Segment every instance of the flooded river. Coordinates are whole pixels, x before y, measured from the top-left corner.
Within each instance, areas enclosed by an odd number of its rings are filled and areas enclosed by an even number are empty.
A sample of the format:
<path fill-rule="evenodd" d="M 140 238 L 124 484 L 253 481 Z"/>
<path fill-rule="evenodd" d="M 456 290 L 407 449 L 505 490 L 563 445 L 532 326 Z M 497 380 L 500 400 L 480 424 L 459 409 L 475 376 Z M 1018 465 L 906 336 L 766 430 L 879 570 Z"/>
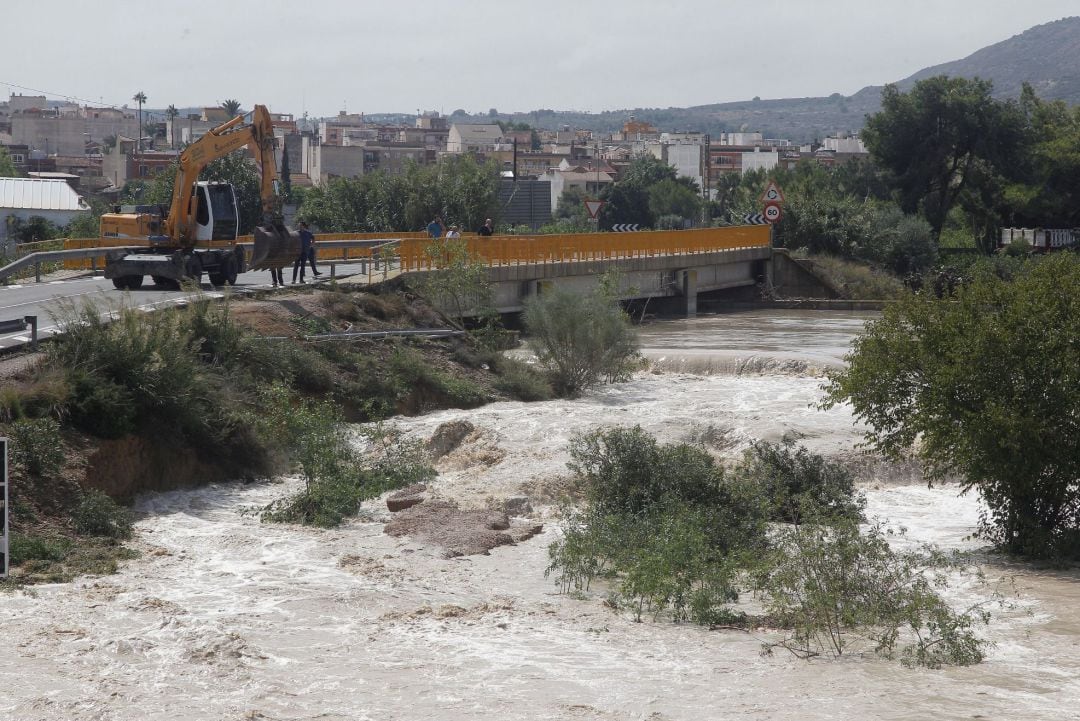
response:
<path fill-rule="evenodd" d="M 987 558 L 988 583 L 1014 595 L 984 632 L 994 644 L 984 664 L 934 672 L 862 655 L 809 662 L 759 652 L 766 635 L 633 621 L 604 607 L 602 595 L 562 596 L 543 574 L 556 527 L 545 503 L 566 473 L 566 443 L 574 433 L 601 425 L 638 424 L 667 442 L 710 433 L 736 454 L 753 438 L 777 439 L 789 431 L 819 453 L 850 455 L 860 433 L 847 408 L 817 410 L 822 369 L 838 363 L 866 315 L 785 311 L 717 316 L 644 327 L 641 342 L 656 369 L 577 400 L 534 404 L 500 403 L 468 411 L 445 411 L 399 423 L 407 432 L 425 438 L 446 420 L 469 420 L 480 432 L 443 462 L 433 490 L 466 506 L 482 507 L 489 499 L 528 494 L 547 530 L 529 541 L 484 555 L 445 560 L 438 549 L 384 535 L 385 507 L 373 502 L 363 518 L 331 531 L 262 524 L 246 510 L 291 492 L 297 481 L 214 487 L 142 497 L 136 544 L 143 554 L 112 576 L 0 595 L 0 719 L 167 720 L 248 719 L 390 720 L 549 719 L 688 721 L 703 719 L 1070 719 L 1080 715 L 1080 586 L 1076 572 L 1037 571 Z M 884 473 L 866 479 L 870 514 L 907 528 L 910 541 L 931 541 L 945 548 L 978 548 L 968 537 L 978 520 L 978 500 L 948 485 L 930 489 L 908 473 Z M 986 597 L 986 587 L 962 583 L 949 592 L 958 605 Z"/>

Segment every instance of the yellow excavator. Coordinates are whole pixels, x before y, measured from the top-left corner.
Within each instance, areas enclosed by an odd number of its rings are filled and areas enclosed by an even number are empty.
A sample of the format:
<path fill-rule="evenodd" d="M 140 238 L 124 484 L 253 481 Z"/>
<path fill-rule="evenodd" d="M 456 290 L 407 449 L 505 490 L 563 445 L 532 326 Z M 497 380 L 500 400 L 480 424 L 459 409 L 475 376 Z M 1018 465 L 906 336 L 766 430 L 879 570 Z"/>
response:
<path fill-rule="evenodd" d="M 158 286 L 178 286 L 185 278 L 200 284 L 205 271 L 214 286 L 233 285 L 243 271 L 289 264 L 300 251 L 299 235 L 285 226 L 282 218 L 272 122 L 267 107 L 257 104 L 248 116 L 238 116 L 211 130 L 181 151 L 170 207 L 145 205 L 127 206 L 101 217 L 102 237 L 140 239 L 149 245 L 134 251 L 115 251 L 107 254 L 104 274 L 119 290 L 141 288 L 145 276 L 150 276 Z M 255 158 L 261 177 L 262 218 L 254 230 L 252 256 L 248 260 L 243 246 L 237 244 L 239 217 L 235 190 L 231 184 L 198 180 L 200 173 L 210 162 L 246 146 Z"/>

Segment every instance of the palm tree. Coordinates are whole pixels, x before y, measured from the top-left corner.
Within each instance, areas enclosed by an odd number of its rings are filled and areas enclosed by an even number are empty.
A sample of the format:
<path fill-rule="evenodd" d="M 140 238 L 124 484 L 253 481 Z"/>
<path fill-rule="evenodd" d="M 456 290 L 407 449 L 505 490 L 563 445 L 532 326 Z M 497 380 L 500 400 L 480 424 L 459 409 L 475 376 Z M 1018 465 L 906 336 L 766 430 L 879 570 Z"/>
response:
<path fill-rule="evenodd" d="M 165 113 L 169 122 L 169 128 L 171 140 L 171 147 L 175 150 L 175 141 L 176 135 L 175 120 L 180 113 L 174 104 L 170 104 L 167 108 Z"/>
<path fill-rule="evenodd" d="M 131 98 L 138 103 L 138 120 L 139 136 L 137 139 L 137 149 L 142 150 L 142 138 L 143 128 L 142 107 L 143 103 L 148 99 L 144 92 L 140 90 Z"/>
<path fill-rule="evenodd" d="M 221 106 L 231 118 L 241 114 L 241 105 L 240 101 L 233 99 L 228 99 L 220 104 Z"/>

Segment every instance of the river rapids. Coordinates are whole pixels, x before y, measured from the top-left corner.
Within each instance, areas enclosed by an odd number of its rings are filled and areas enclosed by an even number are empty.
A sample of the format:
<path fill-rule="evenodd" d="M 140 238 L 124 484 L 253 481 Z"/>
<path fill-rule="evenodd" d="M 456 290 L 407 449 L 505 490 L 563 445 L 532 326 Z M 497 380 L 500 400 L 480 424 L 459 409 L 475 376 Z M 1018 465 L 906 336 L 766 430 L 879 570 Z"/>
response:
<path fill-rule="evenodd" d="M 567 443 L 573 434 L 599 426 L 638 424 L 665 442 L 703 438 L 722 454 L 738 454 L 753 439 L 777 440 L 787 432 L 816 452 L 852 459 L 861 432 L 847 408 L 818 409 L 822 370 L 839 363 L 867 315 L 786 311 L 745 313 L 659 323 L 642 328 L 642 346 L 653 367 L 626 383 L 608 386 L 572 402 L 498 403 L 474 410 L 450 410 L 396 422 L 408 434 L 426 439 L 446 421 L 466 420 L 477 429 L 469 442 L 441 461 L 433 492 L 471 508 L 513 495 L 527 495 L 545 532 L 518 545 L 497 547 L 490 554 L 446 559 L 440 549 L 384 534 L 385 504 L 372 501 L 359 518 L 331 531 L 260 523 L 249 511 L 296 489 L 298 480 L 216 486 L 142 496 L 134 545 L 142 554 L 111 576 L 0 594 L 0 719 L 105 721 L 242 719 L 346 721 L 540 720 L 545 719 L 692 721 L 703 719 L 1068 719 L 1080 717 L 1080 584 L 1075 571 L 1039 571 L 982 553 L 986 583 L 957 582 L 948 598 L 961 606 L 1000 591 L 1008 600 L 982 632 L 992 644 L 984 663 L 967 668 L 913 669 L 866 654 L 806 662 L 784 654 L 760 655 L 769 632 L 716 631 L 664 622 L 637 622 L 604 606 L 602 593 L 564 596 L 544 574 L 548 545 L 559 533 L 550 503 L 566 473 Z M 866 464 L 868 515 L 908 530 L 901 543 L 932 542 L 945 549 L 980 549 L 972 536 L 980 509 L 978 499 L 949 484 L 928 488 L 913 469 Z"/>

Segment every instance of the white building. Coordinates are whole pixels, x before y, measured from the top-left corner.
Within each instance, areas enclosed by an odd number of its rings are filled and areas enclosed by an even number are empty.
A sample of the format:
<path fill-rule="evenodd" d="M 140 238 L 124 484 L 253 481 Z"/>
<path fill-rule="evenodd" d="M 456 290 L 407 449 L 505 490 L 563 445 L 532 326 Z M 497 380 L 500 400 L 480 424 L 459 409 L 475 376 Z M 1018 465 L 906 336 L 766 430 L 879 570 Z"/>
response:
<path fill-rule="evenodd" d="M 856 154 L 867 154 L 868 152 L 864 144 L 859 137 L 828 137 L 823 140 L 822 149 L 829 150 L 839 153 Z"/>
<path fill-rule="evenodd" d="M 469 124 L 453 124 L 450 128 L 447 143 L 447 151 L 452 153 L 475 152 L 490 152 L 496 150 L 501 142 L 503 134 L 501 128 L 497 125 Z"/>
<path fill-rule="evenodd" d="M 13 219 L 17 218 L 24 222 L 35 216 L 41 217 L 58 226 L 67 226 L 79 215 L 90 212 L 90 207 L 66 181 L 57 179 L 20 178 L 0 177 L 0 249 L 8 250 L 9 241 L 8 231 Z"/>
<path fill-rule="evenodd" d="M 741 172 L 744 174 L 750 171 L 761 169 L 768 171 L 776 167 L 779 163 L 779 153 L 776 151 L 763 151 L 756 149 L 752 152 L 746 152 L 742 153 Z"/>

